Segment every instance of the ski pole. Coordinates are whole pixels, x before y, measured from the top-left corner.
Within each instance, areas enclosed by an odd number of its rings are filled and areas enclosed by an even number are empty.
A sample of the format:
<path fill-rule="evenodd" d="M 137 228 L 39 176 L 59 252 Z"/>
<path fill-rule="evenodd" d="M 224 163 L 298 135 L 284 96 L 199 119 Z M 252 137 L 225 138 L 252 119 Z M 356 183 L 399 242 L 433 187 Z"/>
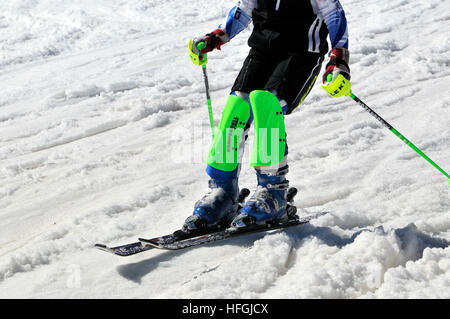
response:
<path fill-rule="evenodd" d="M 206 66 L 207 61 L 206 57 L 206 53 L 203 59 L 200 61 L 204 63 L 201 63 L 203 74 L 205 84 L 206 96 L 208 108 L 209 117 L 210 125 L 212 133 L 212 137 L 214 140 L 214 130 L 215 132 L 214 123 L 210 93 L 210 90 L 209 83 Z M 201 50 L 206 46 L 205 42 L 201 42 L 197 44 L 197 48 L 199 52 Z"/>
<path fill-rule="evenodd" d="M 432 160 L 409 140 L 393 127 L 366 104 L 362 101 L 354 94 L 350 93 L 349 97 L 360 105 L 367 111 L 382 124 L 386 127 L 406 144 L 437 169 L 448 178 L 448 181 L 450 185 L 450 177 L 448 173 L 447 173 Z"/>
<path fill-rule="evenodd" d="M 202 67 L 205 85 L 207 102 L 209 115 L 209 119 L 212 133 L 212 137 L 214 140 L 214 133 L 215 129 L 214 126 L 214 122 L 212 110 L 212 105 L 211 101 L 209 84 L 207 72 L 206 68 L 206 64 L 205 63 Z"/>
<path fill-rule="evenodd" d="M 328 85 L 322 86 L 331 96 L 338 97 L 342 96 L 347 95 L 361 106 L 379 121 L 382 125 L 386 127 L 393 133 L 422 157 L 426 160 L 448 178 L 448 182 L 450 185 L 450 175 L 446 172 L 433 161 L 424 153 L 410 141 L 374 111 L 366 104 L 357 97 L 351 90 L 351 83 L 340 73 L 334 82 L 332 74 L 328 74 L 327 79 Z"/>

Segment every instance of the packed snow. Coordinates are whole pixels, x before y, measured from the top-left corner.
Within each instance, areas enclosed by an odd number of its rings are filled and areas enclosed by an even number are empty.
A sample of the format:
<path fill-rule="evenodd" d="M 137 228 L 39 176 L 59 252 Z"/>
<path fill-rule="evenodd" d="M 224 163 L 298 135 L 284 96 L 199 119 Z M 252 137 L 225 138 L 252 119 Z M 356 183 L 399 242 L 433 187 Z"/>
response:
<path fill-rule="evenodd" d="M 257 234 L 177 252 L 153 250 L 124 259 L 95 249 L 95 242 L 116 245 L 173 232 L 192 211 L 193 205 L 208 189 L 205 160 L 211 138 L 201 69 L 188 61 L 187 46 L 188 39 L 211 31 L 220 24 L 235 1 L 138 0 L 118 1 L 1 0 L 0 23 L 0 298 L 450 298 L 450 189 L 447 179 L 349 98 L 331 99 L 318 83 L 300 108 L 286 118 L 289 149 L 289 182 L 300 190 L 295 201 L 301 215 L 323 211 L 331 212 L 306 225 L 272 233 Z M 349 24 L 353 92 L 449 173 L 450 169 L 450 56 L 450 2 L 446 0 L 342 0 Z M 219 51 L 209 54 L 208 70 L 216 126 L 229 92 L 248 51 L 247 41 L 251 26 Z M 254 190 L 256 180 L 246 152 L 239 184 Z"/>

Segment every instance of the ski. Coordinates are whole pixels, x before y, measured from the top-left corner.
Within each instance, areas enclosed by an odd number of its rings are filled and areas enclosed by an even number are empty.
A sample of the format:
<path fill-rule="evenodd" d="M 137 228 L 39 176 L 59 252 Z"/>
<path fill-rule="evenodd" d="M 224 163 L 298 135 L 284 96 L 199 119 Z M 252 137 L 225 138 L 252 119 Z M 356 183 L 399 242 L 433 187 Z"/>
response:
<path fill-rule="evenodd" d="M 294 188 L 288 190 L 288 198 L 291 202 L 287 207 L 289 219 L 284 223 L 277 223 L 269 225 L 254 225 L 238 232 L 230 232 L 219 227 L 200 231 L 188 234 L 180 230 L 178 230 L 168 235 L 151 238 L 139 238 L 139 241 L 113 247 L 102 244 L 95 244 L 95 248 L 118 256 L 125 257 L 147 251 L 153 248 L 172 250 L 176 250 L 196 246 L 210 242 L 223 240 L 247 234 L 255 233 L 287 228 L 307 223 L 312 219 L 321 216 L 327 212 L 322 212 L 317 214 L 299 218 L 296 213 L 298 209 L 292 203 L 293 198 L 298 191 Z M 249 193 L 248 189 L 242 189 L 240 195 L 239 200 L 240 204 L 239 209 L 242 208 L 242 204 Z"/>
<path fill-rule="evenodd" d="M 262 225 L 255 225 L 248 227 L 243 230 L 233 232 L 229 230 L 225 230 L 187 239 L 170 242 L 166 242 L 161 238 L 151 239 L 139 238 L 139 240 L 143 246 L 147 246 L 169 250 L 179 250 L 197 246 L 213 242 L 221 241 L 245 235 L 256 233 L 261 233 L 276 230 L 281 230 L 300 225 L 309 223 L 309 221 L 327 213 L 328 212 L 321 212 L 316 214 L 300 218 L 297 215 L 290 217 L 288 221 L 284 223 L 278 223 Z"/>
<path fill-rule="evenodd" d="M 110 247 L 104 244 L 95 244 L 94 247 L 100 250 L 119 256 L 124 257 L 134 255 L 148 250 L 154 248 L 153 246 L 149 245 L 144 245 L 139 241 L 135 242 L 113 247 Z M 175 231 L 174 233 L 163 236 L 156 237 L 148 240 L 155 242 L 173 243 L 180 240 L 184 240 L 217 232 L 221 230 L 219 225 L 217 228 L 210 229 L 199 231 L 192 233 L 188 234 L 179 230 Z M 240 192 L 238 197 L 239 205 L 238 212 L 242 207 L 246 197 L 251 193 L 247 188 L 243 188 Z"/>
<path fill-rule="evenodd" d="M 95 248 L 110 253 L 120 256 L 124 257 L 137 254 L 148 250 L 154 248 L 150 245 L 143 245 L 141 241 L 137 241 L 139 242 L 135 242 L 114 247 L 109 247 L 103 244 L 95 244 Z M 171 234 L 148 239 L 150 241 L 158 243 L 158 242 L 165 243 L 175 243 L 175 242 L 188 239 L 206 235 L 220 231 L 222 229 L 215 228 L 188 234 L 185 233 L 180 230 L 178 230 Z"/>

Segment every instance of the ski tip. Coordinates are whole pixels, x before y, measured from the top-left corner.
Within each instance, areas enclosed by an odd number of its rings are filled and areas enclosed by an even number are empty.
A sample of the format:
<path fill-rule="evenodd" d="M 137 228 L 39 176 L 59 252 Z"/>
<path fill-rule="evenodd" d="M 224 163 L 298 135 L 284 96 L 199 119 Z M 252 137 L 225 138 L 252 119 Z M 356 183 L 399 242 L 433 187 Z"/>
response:
<path fill-rule="evenodd" d="M 94 247 L 98 249 L 106 252 L 115 254 L 115 251 L 111 248 L 106 245 L 102 244 L 95 244 Z"/>
<path fill-rule="evenodd" d="M 107 245 L 101 244 L 95 244 L 94 247 L 100 249 L 106 249 L 109 247 Z"/>
<path fill-rule="evenodd" d="M 110 247 L 106 245 L 102 244 L 95 244 L 94 247 L 100 250 L 119 256 L 124 257 L 133 255 L 150 249 L 154 247 L 148 245 L 144 245 L 140 242 L 133 242 L 128 244 L 112 247 Z"/>

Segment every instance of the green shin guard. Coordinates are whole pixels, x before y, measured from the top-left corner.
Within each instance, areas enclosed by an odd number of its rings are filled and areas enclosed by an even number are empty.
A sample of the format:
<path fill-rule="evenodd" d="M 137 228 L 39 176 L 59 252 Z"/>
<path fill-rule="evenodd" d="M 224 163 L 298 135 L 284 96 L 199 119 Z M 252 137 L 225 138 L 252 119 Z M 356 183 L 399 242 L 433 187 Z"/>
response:
<path fill-rule="evenodd" d="M 228 99 L 221 118 L 219 125 L 215 134 L 207 160 L 207 164 L 214 168 L 224 171 L 232 171 L 237 168 L 239 160 L 239 151 L 245 127 L 250 117 L 250 108 L 248 103 L 243 99 L 235 95 L 230 95 Z"/>
<path fill-rule="evenodd" d="M 252 106 L 252 110 L 254 119 L 255 131 L 255 136 L 251 158 L 251 166 L 255 167 L 268 166 L 274 166 L 278 165 L 283 161 L 286 145 L 286 137 L 283 113 L 279 101 L 275 95 L 267 91 L 256 90 L 250 93 L 250 102 Z"/>

